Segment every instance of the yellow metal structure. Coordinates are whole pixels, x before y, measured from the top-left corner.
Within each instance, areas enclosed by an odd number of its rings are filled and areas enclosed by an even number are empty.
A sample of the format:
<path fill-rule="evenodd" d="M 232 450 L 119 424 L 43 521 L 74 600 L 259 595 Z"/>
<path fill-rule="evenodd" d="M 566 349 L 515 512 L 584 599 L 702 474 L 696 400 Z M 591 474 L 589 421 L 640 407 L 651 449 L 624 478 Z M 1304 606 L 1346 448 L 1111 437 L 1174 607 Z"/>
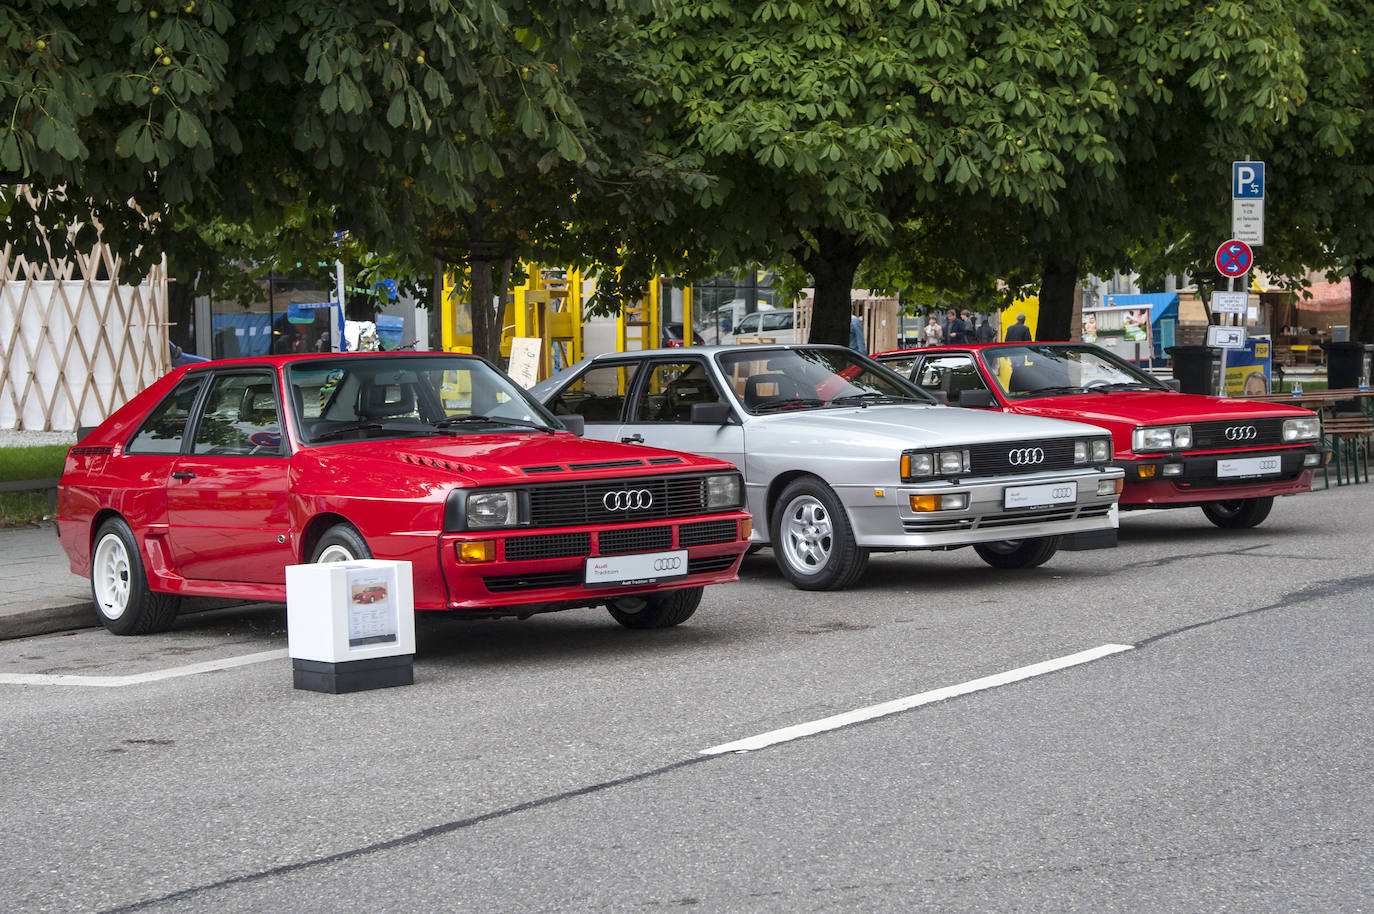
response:
<path fill-rule="evenodd" d="M 582 278 L 578 271 L 541 267 L 530 263 L 527 268 L 529 278 L 511 292 L 503 314 L 500 355 L 509 358 L 512 340 L 517 337 L 533 338 L 541 340 L 539 378 L 544 378 L 582 358 Z M 444 351 L 473 353 L 471 307 L 460 284 L 459 267 L 445 271 L 443 282 L 443 306 L 441 310 L 441 339 Z"/>
<path fill-rule="evenodd" d="M 658 348 L 661 344 L 661 295 L 662 279 L 657 279 L 649 284 L 647 292 L 641 301 L 625 305 L 617 318 L 617 351 L 627 352 Z"/>

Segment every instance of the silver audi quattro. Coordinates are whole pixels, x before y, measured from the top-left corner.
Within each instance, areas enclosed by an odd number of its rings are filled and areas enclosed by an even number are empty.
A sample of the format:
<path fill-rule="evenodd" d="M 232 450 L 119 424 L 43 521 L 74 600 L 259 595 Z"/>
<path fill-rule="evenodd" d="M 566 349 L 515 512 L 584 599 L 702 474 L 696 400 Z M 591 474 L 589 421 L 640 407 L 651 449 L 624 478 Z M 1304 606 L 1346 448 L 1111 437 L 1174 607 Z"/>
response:
<path fill-rule="evenodd" d="M 1058 549 L 1114 546 L 1123 472 L 1112 464 L 1111 434 L 1094 426 L 1059 420 L 948 407 L 910 381 L 848 348 L 828 345 L 739 345 L 610 353 L 583 360 L 535 386 L 530 392 L 569 426 L 589 437 L 715 456 L 735 463 L 744 473 L 748 508 L 754 517 L 752 544 L 771 546 L 782 574 L 801 590 L 843 589 L 860 579 L 871 552 L 972 547 L 985 562 L 997 568 L 1029 568 L 1046 562 Z"/>

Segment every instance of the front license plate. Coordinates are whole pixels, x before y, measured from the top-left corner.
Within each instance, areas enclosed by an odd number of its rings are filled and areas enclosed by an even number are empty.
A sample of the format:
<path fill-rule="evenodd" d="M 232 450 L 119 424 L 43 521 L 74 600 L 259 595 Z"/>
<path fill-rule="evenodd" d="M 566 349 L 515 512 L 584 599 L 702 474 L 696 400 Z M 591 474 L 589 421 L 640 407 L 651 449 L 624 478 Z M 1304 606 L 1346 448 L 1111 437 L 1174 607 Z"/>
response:
<path fill-rule="evenodd" d="M 1030 486 L 1010 487 L 1004 490 L 1004 508 L 1022 508 L 1076 502 L 1078 495 L 1077 482 L 1065 482 Z"/>
<path fill-rule="evenodd" d="M 1268 456 L 1263 457 L 1236 459 L 1219 459 L 1217 463 L 1217 478 L 1233 478 L 1266 476 L 1279 474 L 1282 469 L 1282 462 L 1280 456 Z"/>
<path fill-rule="evenodd" d="M 596 557 L 586 560 L 584 581 L 587 586 L 612 585 L 619 586 L 643 584 L 683 576 L 687 574 L 688 554 L 686 550 Z"/>

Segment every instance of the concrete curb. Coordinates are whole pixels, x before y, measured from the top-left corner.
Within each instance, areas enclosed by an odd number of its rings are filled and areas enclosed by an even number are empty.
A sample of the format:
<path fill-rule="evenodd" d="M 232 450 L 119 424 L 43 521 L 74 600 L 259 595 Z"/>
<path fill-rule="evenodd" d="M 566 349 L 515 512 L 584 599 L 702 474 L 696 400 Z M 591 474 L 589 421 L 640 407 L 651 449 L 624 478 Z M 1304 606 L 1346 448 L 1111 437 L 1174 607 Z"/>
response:
<path fill-rule="evenodd" d="M 0 612 L 0 640 L 8 640 L 67 631 L 94 628 L 98 625 L 93 604 L 88 602 L 56 606 L 48 605 L 26 608 L 6 608 Z"/>

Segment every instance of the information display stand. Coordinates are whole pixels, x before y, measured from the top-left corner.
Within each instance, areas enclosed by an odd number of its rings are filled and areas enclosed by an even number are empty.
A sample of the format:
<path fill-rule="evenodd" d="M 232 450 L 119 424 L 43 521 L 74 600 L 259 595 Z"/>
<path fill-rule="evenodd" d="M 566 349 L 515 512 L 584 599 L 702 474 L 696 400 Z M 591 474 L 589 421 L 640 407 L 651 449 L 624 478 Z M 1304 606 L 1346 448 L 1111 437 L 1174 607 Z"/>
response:
<path fill-rule="evenodd" d="M 409 561 L 360 560 L 287 566 L 288 652 L 293 661 L 294 687 L 333 694 L 412 684 L 415 647 L 412 571 Z"/>

